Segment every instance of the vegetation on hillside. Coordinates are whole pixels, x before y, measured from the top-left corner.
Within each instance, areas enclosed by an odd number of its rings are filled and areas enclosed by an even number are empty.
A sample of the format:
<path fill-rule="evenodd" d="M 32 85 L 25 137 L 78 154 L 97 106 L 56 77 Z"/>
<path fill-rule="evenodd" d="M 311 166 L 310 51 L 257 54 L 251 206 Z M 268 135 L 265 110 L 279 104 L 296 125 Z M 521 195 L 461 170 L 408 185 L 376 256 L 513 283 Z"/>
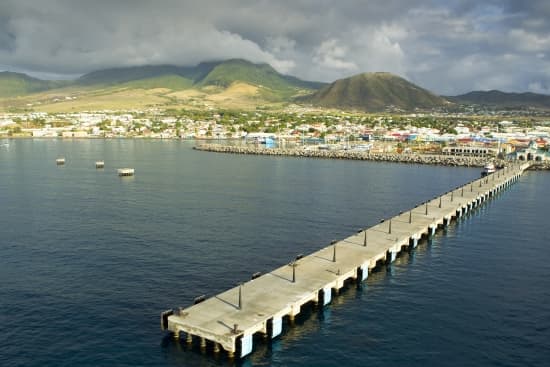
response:
<path fill-rule="evenodd" d="M 550 96 L 531 93 L 506 93 L 497 91 L 473 92 L 460 96 L 443 98 L 390 73 L 366 73 L 339 80 L 329 85 L 322 83 L 304 81 L 278 72 L 268 64 L 257 64 L 241 59 L 205 62 L 191 67 L 183 67 L 171 65 L 156 65 L 116 68 L 100 70 L 89 73 L 73 81 L 48 81 L 13 72 L 0 72 L 0 109 L 17 112 L 35 110 L 54 112 L 102 109 L 179 108 L 183 107 L 202 108 L 218 107 L 254 110 L 259 107 L 263 109 L 281 108 L 292 103 L 303 103 L 326 108 L 372 112 L 395 112 L 438 109 L 453 112 L 485 113 L 493 107 L 531 112 L 531 108 L 550 109 Z"/>
<path fill-rule="evenodd" d="M 0 72 L 0 98 L 11 97 L 15 97 L 29 94 L 60 87 L 66 84 L 65 82 L 55 81 L 48 81 L 34 78 L 22 73 L 6 72 Z"/>
<path fill-rule="evenodd" d="M 444 106 L 449 104 L 446 100 L 424 89 L 413 84 L 402 78 L 389 73 L 363 73 L 352 77 L 338 80 L 309 96 L 300 98 L 301 101 L 324 107 L 346 109 L 355 109 L 365 111 L 382 111 L 390 107 L 394 109 L 411 110 L 416 108 L 425 109 Z"/>

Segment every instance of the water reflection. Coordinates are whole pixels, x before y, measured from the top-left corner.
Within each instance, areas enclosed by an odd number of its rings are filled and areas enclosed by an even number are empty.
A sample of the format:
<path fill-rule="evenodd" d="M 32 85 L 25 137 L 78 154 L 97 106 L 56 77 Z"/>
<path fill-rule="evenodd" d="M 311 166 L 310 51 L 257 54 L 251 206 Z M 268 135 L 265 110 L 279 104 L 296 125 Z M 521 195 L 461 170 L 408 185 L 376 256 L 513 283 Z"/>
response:
<path fill-rule="evenodd" d="M 334 295 L 330 304 L 324 307 L 310 303 L 303 306 L 302 311 L 292 323 L 285 317 L 281 336 L 271 340 L 260 335 L 254 335 L 254 351 L 244 359 L 229 359 L 225 352 L 214 354 L 209 344 L 207 350 L 201 349 L 196 340 L 191 346 L 183 340 L 177 341 L 170 336 L 163 338 L 161 348 L 167 360 L 179 364 L 190 364 L 204 366 L 241 366 L 270 365 L 295 344 L 312 335 L 319 334 L 322 329 L 333 327 L 333 313 L 340 314 L 340 310 L 363 301 L 366 296 L 374 296 L 373 291 L 380 292 L 386 285 L 390 287 L 394 280 L 399 281 L 405 280 L 411 270 L 411 266 L 420 265 L 431 255 L 434 249 L 438 248 L 446 237 L 456 235 L 456 225 L 454 221 L 446 229 L 440 230 L 433 236 L 419 240 L 417 248 L 404 249 L 392 264 L 382 265 L 374 269 L 369 275 L 367 280 L 359 283 L 349 282 L 341 289 L 338 295 Z M 377 340 L 375 335 L 361 335 L 362 340 Z"/>

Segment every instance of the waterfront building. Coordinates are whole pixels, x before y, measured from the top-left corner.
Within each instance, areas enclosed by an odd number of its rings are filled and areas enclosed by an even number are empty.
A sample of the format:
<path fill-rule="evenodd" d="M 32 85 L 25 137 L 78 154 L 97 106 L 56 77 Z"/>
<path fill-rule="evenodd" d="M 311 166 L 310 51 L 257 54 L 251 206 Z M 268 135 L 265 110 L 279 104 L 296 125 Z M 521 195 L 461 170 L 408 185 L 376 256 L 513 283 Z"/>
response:
<path fill-rule="evenodd" d="M 540 149 L 536 141 L 532 140 L 527 148 L 516 151 L 515 156 L 517 160 L 524 161 L 550 161 L 550 154 L 548 151 Z"/>

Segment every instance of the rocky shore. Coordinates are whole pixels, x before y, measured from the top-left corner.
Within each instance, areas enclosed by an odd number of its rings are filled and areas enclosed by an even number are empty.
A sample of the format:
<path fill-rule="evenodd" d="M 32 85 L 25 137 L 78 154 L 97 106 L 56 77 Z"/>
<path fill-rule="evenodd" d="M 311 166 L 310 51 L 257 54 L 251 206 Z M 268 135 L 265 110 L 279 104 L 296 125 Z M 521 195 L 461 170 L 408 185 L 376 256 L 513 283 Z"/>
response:
<path fill-rule="evenodd" d="M 453 166 L 482 167 L 487 163 L 488 158 L 482 157 L 454 156 L 444 155 L 405 154 L 387 153 L 372 153 L 360 151 L 340 150 L 336 151 L 326 150 L 308 150 L 292 148 L 269 148 L 254 146 L 231 146 L 212 144 L 202 144 L 194 147 L 197 150 L 222 153 L 263 155 L 280 156 L 286 156 L 310 158 L 339 159 L 364 160 L 414 164 L 423 164 Z M 505 161 L 500 160 L 495 161 L 497 166 L 505 165 Z"/>
<path fill-rule="evenodd" d="M 531 165 L 528 170 L 533 170 L 537 171 L 544 170 L 550 170 L 550 162 L 546 161 L 547 162 L 536 162 Z"/>

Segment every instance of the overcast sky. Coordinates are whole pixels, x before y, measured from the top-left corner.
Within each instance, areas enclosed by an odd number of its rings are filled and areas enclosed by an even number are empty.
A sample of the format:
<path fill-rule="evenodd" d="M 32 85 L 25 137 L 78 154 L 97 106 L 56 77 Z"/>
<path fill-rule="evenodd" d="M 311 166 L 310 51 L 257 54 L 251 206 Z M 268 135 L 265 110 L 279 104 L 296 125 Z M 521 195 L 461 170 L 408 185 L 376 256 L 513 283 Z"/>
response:
<path fill-rule="evenodd" d="M 257 62 L 267 62 L 281 72 L 309 80 L 329 81 L 368 71 L 388 71 L 402 76 L 439 94 L 457 94 L 473 90 L 531 91 L 550 94 L 550 0 L 342 0 L 338 1 L 324 0 L 195 0 L 0 0 L 0 70 L 20 71 L 44 78 L 69 78 L 94 70 L 111 67 L 151 64 L 193 65 L 202 61 L 242 58 Z"/>

